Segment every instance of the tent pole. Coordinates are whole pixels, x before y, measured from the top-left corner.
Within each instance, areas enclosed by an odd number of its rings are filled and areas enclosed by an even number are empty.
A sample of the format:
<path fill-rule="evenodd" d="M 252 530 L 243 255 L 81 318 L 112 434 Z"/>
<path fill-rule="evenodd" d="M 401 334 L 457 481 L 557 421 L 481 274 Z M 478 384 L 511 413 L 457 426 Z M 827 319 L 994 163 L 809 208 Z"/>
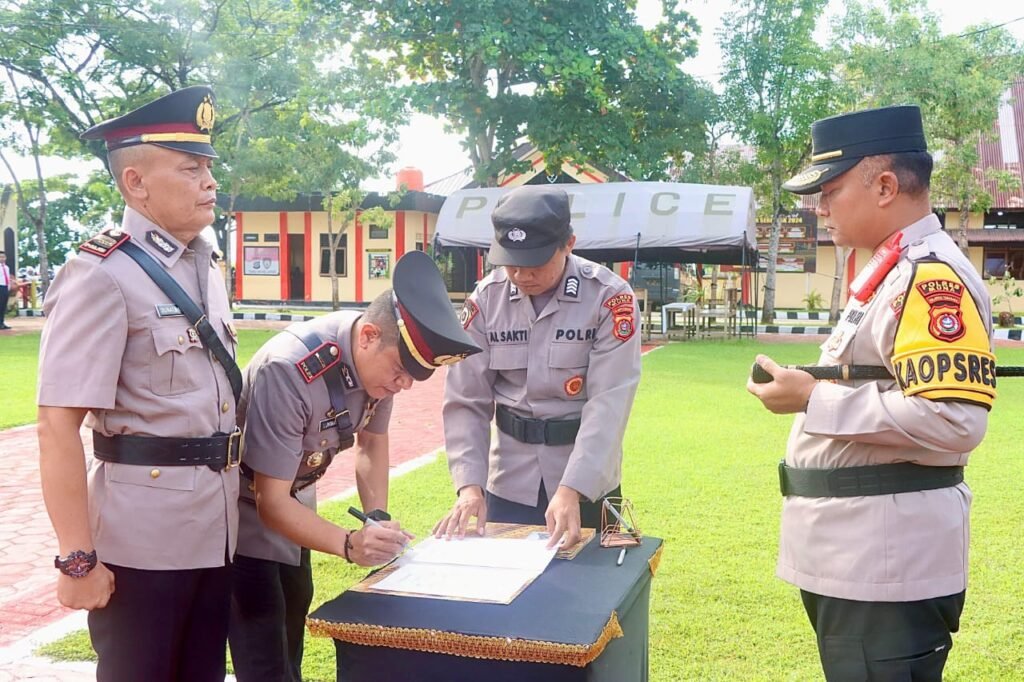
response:
<path fill-rule="evenodd" d="M 637 237 L 634 256 L 633 265 L 630 277 L 630 285 L 635 291 L 635 277 L 637 269 L 638 255 L 641 236 L 641 232 L 637 232 Z"/>

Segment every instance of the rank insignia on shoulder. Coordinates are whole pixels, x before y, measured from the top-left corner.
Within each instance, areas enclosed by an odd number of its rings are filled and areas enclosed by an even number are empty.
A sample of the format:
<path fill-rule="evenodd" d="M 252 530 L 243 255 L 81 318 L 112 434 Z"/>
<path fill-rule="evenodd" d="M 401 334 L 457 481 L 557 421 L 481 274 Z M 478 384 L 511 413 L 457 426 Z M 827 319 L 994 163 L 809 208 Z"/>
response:
<path fill-rule="evenodd" d="M 340 349 L 336 343 L 326 342 L 295 363 L 304 380 L 308 384 L 320 377 L 329 369 L 340 362 Z"/>
<path fill-rule="evenodd" d="M 178 251 L 178 247 L 167 240 L 156 230 L 149 230 L 145 236 L 145 240 L 165 256 L 169 257 L 173 255 Z"/>
<path fill-rule="evenodd" d="M 130 235 L 119 229 L 108 229 L 96 235 L 79 246 L 79 250 L 99 256 L 101 258 L 106 258 L 121 245 L 130 239 Z"/>
<path fill-rule="evenodd" d="M 565 279 L 564 295 L 575 298 L 578 297 L 580 282 L 579 278 L 575 276 L 570 276 Z"/>
<path fill-rule="evenodd" d="M 473 300 L 467 298 L 465 301 L 459 317 L 461 323 L 464 329 L 468 329 L 474 319 L 479 312 L 479 308 Z"/>
<path fill-rule="evenodd" d="M 348 365 L 344 363 L 341 363 L 340 371 L 343 382 L 348 389 L 354 389 L 357 385 L 355 379 L 353 378 L 352 371 Z"/>

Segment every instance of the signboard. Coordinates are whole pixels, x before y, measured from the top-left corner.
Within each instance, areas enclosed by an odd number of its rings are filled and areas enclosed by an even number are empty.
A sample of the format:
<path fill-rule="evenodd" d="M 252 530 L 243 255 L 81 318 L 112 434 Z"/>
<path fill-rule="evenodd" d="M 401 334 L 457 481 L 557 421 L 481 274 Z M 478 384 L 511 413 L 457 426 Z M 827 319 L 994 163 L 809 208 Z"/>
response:
<path fill-rule="evenodd" d="M 390 279 L 390 253 L 386 252 L 368 252 L 368 279 Z"/>
<path fill-rule="evenodd" d="M 776 263 L 776 273 L 816 273 L 817 233 L 817 216 L 812 209 L 800 209 L 780 216 L 781 229 L 778 255 Z M 767 264 L 767 255 L 769 251 L 771 224 L 771 216 L 757 215 L 756 230 L 759 255 L 758 269 L 764 271 Z"/>
<path fill-rule="evenodd" d="M 280 274 L 280 268 L 279 247 L 254 247 L 246 246 L 244 249 L 244 269 L 243 271 L 245 275 L 257 275 L 276 276 Z"/>

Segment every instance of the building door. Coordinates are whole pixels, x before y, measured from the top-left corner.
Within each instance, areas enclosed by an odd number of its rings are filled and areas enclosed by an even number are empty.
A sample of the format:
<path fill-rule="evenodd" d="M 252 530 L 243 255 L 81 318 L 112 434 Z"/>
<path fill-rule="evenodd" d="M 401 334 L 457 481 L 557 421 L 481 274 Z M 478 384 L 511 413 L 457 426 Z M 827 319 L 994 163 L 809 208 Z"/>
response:
<path fill-rule="evenodd" d="M 305 299 L 305 234 L 288 234 L 288 269 L 290 300 L 296 300 L 300 301 Z"/>

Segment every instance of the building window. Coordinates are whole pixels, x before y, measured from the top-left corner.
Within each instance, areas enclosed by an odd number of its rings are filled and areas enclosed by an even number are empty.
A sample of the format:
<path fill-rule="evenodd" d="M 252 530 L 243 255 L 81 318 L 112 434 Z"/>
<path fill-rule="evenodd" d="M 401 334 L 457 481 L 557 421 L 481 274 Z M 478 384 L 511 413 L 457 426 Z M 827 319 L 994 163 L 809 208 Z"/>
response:
<path fill-rule="evenodd" d="M 1020 280 L 1024 279 L 1024 248 L 988 248 L 984 248 L 983 273 L 984 278 L 994 277 L 999 278 L 1003 276 L 1005 272 L 1009 271 L 1014 279 Z"/>
<path fill-rule="evenodd" d="M 388 228 L 375 225 L 371 224 L 369 227 L 369 239 L 388 239 Z"/>
<path fill-rule="evenodd" d="M 320 276 L 330 276 L 330 235 L 322 233 L 320 237 Z M 336 267 L 338 276 L 343 277 L 347 276 L 347 233 L 341 235 L 336 252 Z"/>

